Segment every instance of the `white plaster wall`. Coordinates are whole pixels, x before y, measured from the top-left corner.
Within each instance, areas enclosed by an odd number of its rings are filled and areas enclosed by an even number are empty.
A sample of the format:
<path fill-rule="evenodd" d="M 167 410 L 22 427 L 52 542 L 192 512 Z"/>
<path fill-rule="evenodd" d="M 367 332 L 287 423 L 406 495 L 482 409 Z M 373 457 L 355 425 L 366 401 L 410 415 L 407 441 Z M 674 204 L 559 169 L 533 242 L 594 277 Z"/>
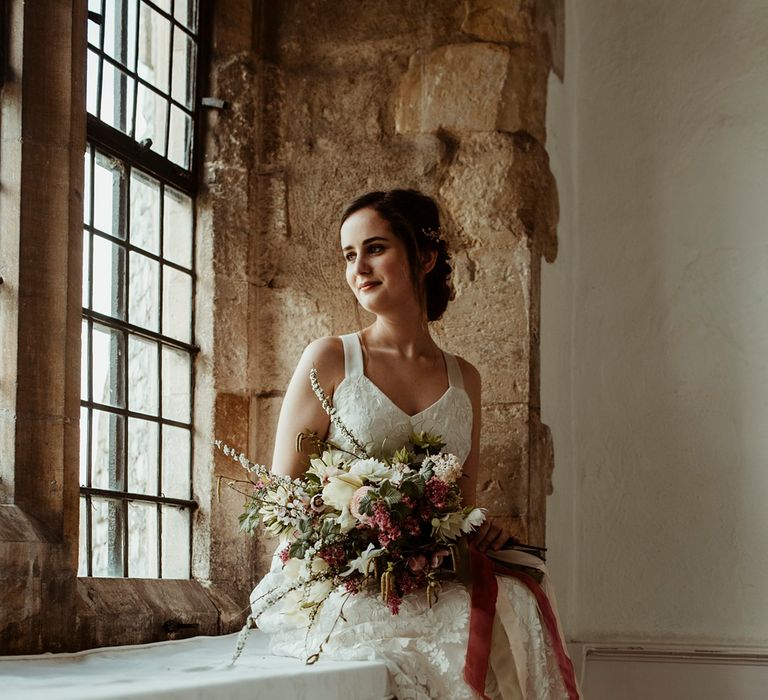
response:
<path fill-rule="evenodd" d="M 551 426 L 555 442 L 555 492 L 548 502 L 548 537 L 551 565 L 569 637 L 582 641 L 654 641 L 768 646 L 768 181 L 768 3 L 763 0 L 584 0 L 566 3 L 566 82 L 550 78 L 548 144 L 561 199 L 560 256 L 543 270 L 542 385 L 543 420 Z"/>

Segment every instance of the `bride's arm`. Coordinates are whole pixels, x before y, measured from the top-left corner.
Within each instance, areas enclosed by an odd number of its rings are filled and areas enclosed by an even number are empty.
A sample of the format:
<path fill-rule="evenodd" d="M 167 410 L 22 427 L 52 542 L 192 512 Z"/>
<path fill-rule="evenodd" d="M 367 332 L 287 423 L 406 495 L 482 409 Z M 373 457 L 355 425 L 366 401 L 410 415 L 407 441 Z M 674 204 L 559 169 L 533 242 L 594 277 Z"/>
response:
<path fill-rule="evenodd" d="M 289 383 L 282 405 L 276 432 L 272 464 L 272 472 L 296 477 L 301 476 L 306 468 L 309 456 L 312 452 L 312 446 L 305 441 L 301 452 L 296 449 L 297 435 L 302 432 L 315 431 L 321 439 L 327 436 L 329 425 L 329 418 L 312 390 L 309 375 L 314 366 L 317 370 L 319 382 L 328 397 L 332 396 L 336 386 L 344 375 L 344 364 L 343 347 L 339 337 L 325 337 L 312 342 L 305 349 Z"/>
<path fill-rule="evenodd" d="M 475 367 L 461 358 L 459 359 L 466 391 L 471 399 L 473 410 L 472 444 L 470 452 L 464 464 L 464 470 L 465 477 L 461 481 L 462 498 L 465 504 L 477 504 L 477 479 L 479 467 L 479 449 L 481 426 L 481 379 L 479 373 Z M 472 540 L 477 548 L 481 551 L 486 551 L 490 548 L 496 550 L 500 549 L 512 535 L 512 523 L 511 518 L 497 515 L 489 515 L 486 520 L 473 535 Z"/>
<path fill-rule="evenodd" d="M 470 363 L 459 357 L 458 359 L 462 374 L 465 389 L 470 398 L 473 411 L 473 420 L 471 438 L 471 448 L 463 466 L 463 478 L 459 481 L 464 504 L 476 504 L 477 498 L 477 480 L 479 465 L 479 446 L 481 426 L 481 378 L 477 369 Z"/>

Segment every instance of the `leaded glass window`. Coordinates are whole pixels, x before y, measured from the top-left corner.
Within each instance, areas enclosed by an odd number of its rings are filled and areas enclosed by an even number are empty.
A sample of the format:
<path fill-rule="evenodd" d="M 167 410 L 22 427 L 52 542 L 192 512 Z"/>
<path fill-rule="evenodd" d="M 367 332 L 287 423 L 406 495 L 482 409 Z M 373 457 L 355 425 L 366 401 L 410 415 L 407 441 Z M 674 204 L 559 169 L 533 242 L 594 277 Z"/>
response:
<path fill-rule="evenodd" d="M 190 577 L 191 523 L 194 506 L 192 482 L 192 416 L 194 392 L 194 300 L 195 284 L 194 215 L 196 84 L 198 46 L 196 0 L 89 0 L 87 89 L 88 145 L 85 162 L 80 474 L 80 575 L 182 578 Z"/>

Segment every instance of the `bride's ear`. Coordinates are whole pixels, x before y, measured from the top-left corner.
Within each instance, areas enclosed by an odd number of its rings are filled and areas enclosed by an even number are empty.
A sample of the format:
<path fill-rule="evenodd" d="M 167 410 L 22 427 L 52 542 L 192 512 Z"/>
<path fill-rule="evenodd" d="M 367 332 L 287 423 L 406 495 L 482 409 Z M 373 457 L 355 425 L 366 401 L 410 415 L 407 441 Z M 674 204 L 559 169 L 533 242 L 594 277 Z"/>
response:
<path fill-rule="evenodd" d="M 429 273 L 434 267 L 437 261 L 437 250 L 428 250 L 420 253 L 421 270 L 425 275 Z"/>

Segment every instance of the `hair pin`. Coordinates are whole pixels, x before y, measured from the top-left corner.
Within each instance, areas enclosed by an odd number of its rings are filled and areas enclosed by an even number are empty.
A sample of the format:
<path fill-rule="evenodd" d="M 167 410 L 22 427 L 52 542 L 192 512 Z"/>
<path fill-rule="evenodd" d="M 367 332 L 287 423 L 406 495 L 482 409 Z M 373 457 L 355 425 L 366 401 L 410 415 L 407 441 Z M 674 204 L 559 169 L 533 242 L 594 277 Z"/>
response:
<path fill-rule="evenodd" d="M 420 231 L 426 238 L 435 243 L 439 243 L 442 239 L 442 232 L 440 228 L 435 229 L 431 228 L 424 228 Z"/>

